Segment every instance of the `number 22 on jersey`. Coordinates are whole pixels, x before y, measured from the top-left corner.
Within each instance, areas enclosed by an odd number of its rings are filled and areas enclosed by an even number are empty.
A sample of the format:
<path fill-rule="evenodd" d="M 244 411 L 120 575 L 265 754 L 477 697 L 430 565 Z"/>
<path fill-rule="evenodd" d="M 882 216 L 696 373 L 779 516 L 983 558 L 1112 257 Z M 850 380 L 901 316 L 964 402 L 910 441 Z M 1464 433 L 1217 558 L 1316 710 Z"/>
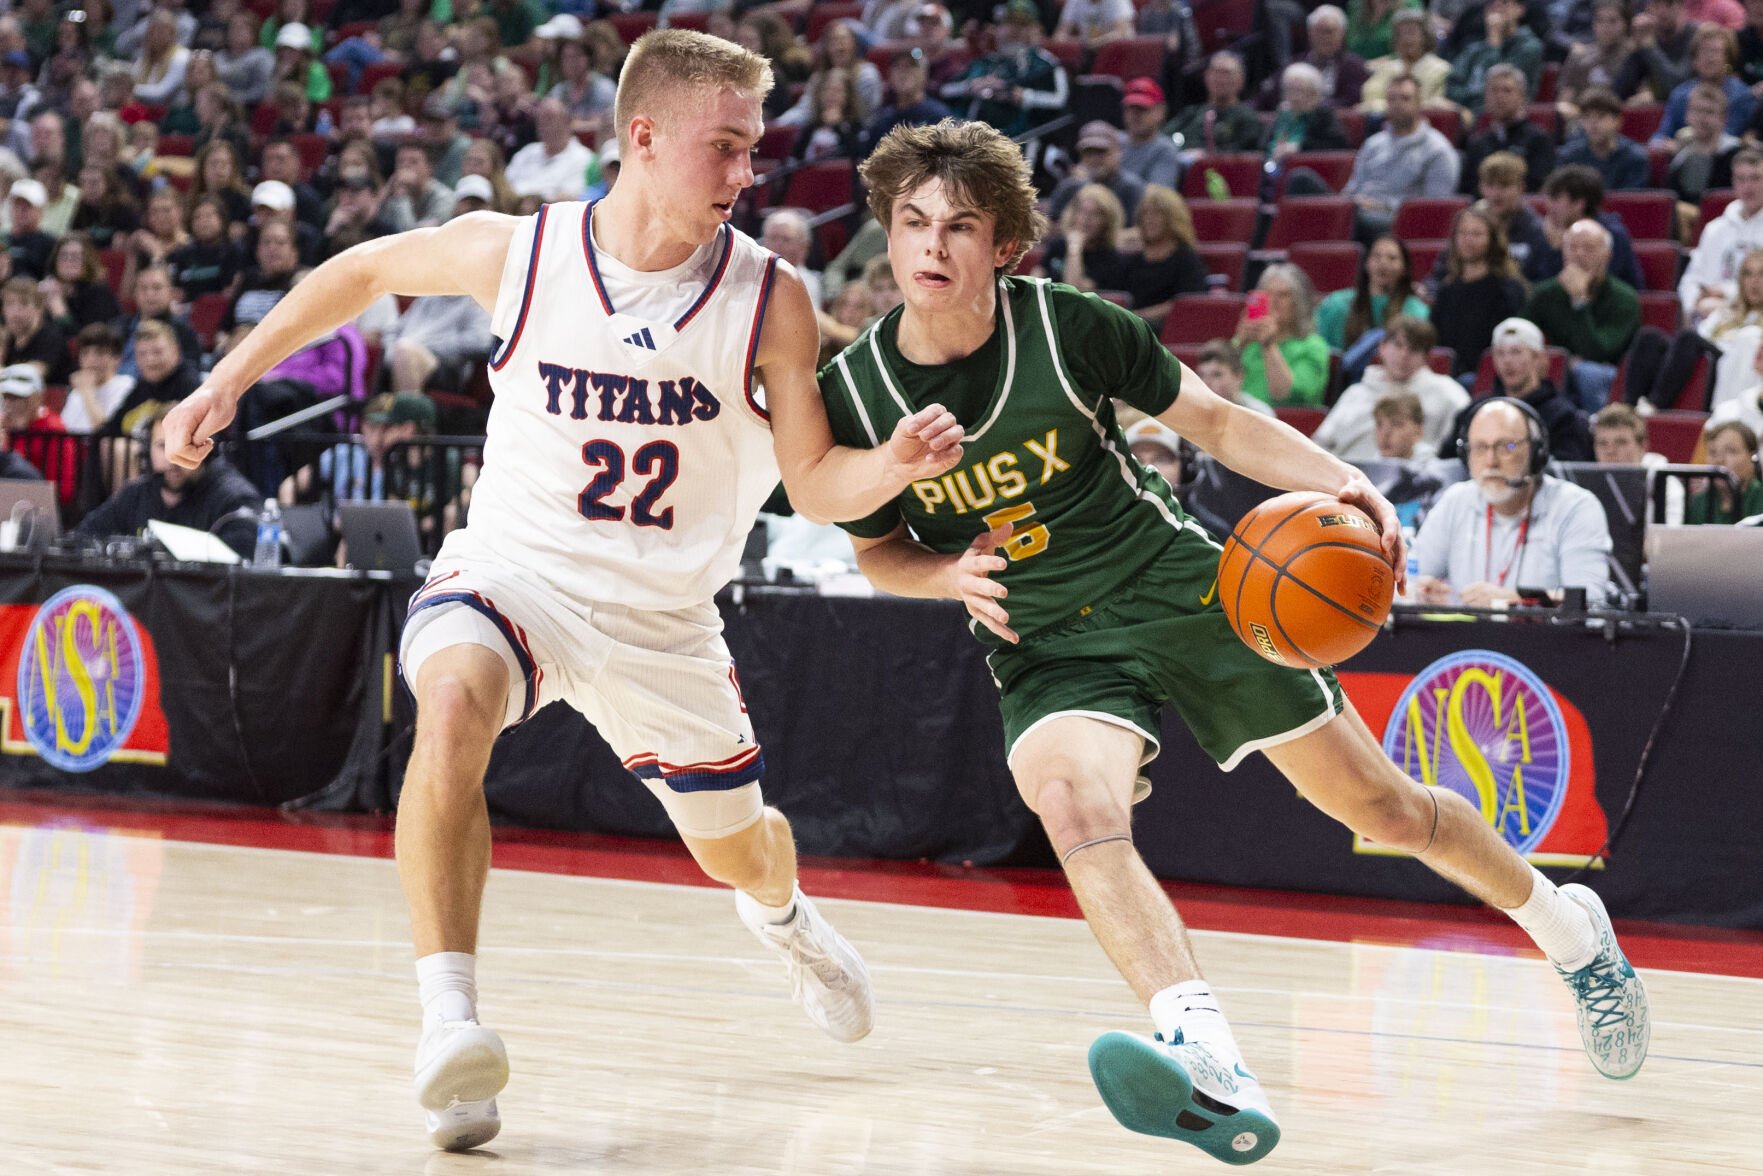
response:
<path fill-rule="evenodd" d="M 671 530 L 674 513 L 671 506 L 656 510 L 661 497 L 677 478 L 679 471 L 679 451 L 672 442 L 658 440 L 642 445 L 631 457 L 628 467 L 637 477 L 649 477 L 648 483 L 630 503 L 629 518 L 636 525 Z M 582 446 L 583 463 L 601 470 L 578 495 L 578 508 L 581 515 L 590 521 L 623 521 L 627 508 L 603 502 L 624 482 L 627 468 L 626 456 L 622 447 L 609 440 L 591 440 Z"/>

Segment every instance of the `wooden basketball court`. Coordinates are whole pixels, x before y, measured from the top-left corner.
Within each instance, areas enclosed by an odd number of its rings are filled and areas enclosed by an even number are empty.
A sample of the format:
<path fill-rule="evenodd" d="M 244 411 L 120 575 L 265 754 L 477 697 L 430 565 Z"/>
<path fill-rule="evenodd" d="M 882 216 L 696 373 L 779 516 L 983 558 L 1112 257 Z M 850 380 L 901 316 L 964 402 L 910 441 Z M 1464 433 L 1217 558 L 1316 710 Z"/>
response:
<path fill-rule="evenodd" d="M 824 1040 L 790 1003 L 782 972 L 737 923 L 728 893 L 700 887 L 497 869 L 489 888 L 480 969 L 482 1017 L 505 1036 L 513 1063 L 501 1137 L 483 1152 L 445 1156 L 427 1145 L 408 1085 L 418 1013 L 405 914 L 392 862 L 379 858 L 202 844 L 66 822 L 45 809 L 40 821 L 0 825 L 0 1088 L 5 1090 L 3 1169 L 9 1173 L 642 1173 L 1009 1176 L 1223 1171 L 1193 1148 L 1123 1132 L 1100 1105 L 1084 1066 L 1089 1041 L 1107 1028 L 1146 1029 L 1143 1014 L 1077 919 L 824 899 L 820 907 L 868 956 L 878 989 L 877 1031 L 855 1047 Z M 1582 1056 L 1566 991 L 1535 957 L 1200 931 L 1196 946 L 1283 1123 L 1284 1142 L 1255 1170 L 1273 1173 L 1749 1173 L 1763 1170 L 1763 979 L 1648 970 L 1655 1021 L 1651 1060 L 1632 1083 L 1603 1080 Z"/>

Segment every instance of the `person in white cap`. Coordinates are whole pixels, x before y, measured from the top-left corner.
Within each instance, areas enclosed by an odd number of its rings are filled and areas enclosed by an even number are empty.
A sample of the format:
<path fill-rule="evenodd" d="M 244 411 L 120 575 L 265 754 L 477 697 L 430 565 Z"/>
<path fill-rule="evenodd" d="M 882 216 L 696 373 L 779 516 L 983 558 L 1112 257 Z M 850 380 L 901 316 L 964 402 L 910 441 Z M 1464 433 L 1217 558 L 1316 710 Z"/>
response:
<path fill-rule="evenodd" d="M 1155 417 L 1147 416 L 1126 428 L 1125 435 L 1132 456 L 1142 464 L 1157 471 L 1172 489 L 1180 487 L 1184 479 L 1183 444 L 1180 437 L 1175 431 Z"/>
<path fill-rule="evenodd" d="M 505 174 L 509 184 L 519 195 L 537 195 L 546 201 L 579 199 L 586 188 L 588 170 L 594 161 L 594 153 L 572 134 L 569 111 L 560 99 L 551 95 L 538 104 L 535 115 L 538 139 L 517 151 L 508 163 Z"/>
<path fill-rule="evenodd" d="M 1553 459 L 1565 461 L 1594 461 L 1595 447 L 1587 417 L 1575 402 L 1548 378 L 1549 361 L 1541 329 L 1527 319 L 1510 317 L 1496 324 L 1490 345 L 1496 377 L 1495 393 L 1525 402 L 1542 420 Z M 1465 421 L 1477 408 L 1473 403 L 1459 413 L 1447 445 L 1454 447 L 1463 434 Z M 1464 456 L 1450 448 L 1440 447 L 1444 456 Z"/>
<path fill-rule="evenodd" d="M 246 256 L 255 256 L 258 237 L 265 225 L 272 223 L 285 223 L 294 235 L 297 251 L 302 264 L 315 264 L 321 257 L 323 245 L 322 236 L 315 227 L 296 218 L 296 195 L 290 185 L 278 180 L 264 180 L 255 186 L 251 195 L 252 215 L 250 227 L 242 246 Z"/>
<path fill-rule="evenodd" d="M 291 81 L 301 86 L 307 98 L 314 103 L 329 101 L 333 87 L 329 73 L 322 62 L 316 58 L 314 30 L 301 22 L 291 22 L 281 26 L 275 35 L 276 64 L 273 73 L 273 83 Z"/>
<path fill-rule="evenodd" d="M 272 139 L 263 145 L 259 161 L 261 181 L 277 181 L 288 188 L 293 199 L 293 213 L 296 219 L 317 228 L 323 225 L 323 202 L 317 191 L 303 180 L 303 163 L 299 150 L 291 141 L 284 139 Z"/>
<path fill-rule="evenodd" d="M 49 259 L 56 239 L 41 230 L 43 211 L 48 201 L 47 193 L 42 183 L 32 177 L 13 181 L 7 198 L 11 229 L 7 237 L 6 249 L 12 260 L 12 272 L 38 278 L 47 276 Z"/>
<path fill-rule="evenodd" d="M 456 196 L 455 215 L 478 211 L 503 211 L 495 207 L 495 196 L 493 187 L 486 177 L 474 174 L 462 176 L 454 191 Z"/>
<path fill-rule="evenodd" d="M 961 429 L 939 405 L 912 416 L 874 450 L 825 449 L 828 426 L 814 379 L 818 342 L 813 309 L 795 271 L 730 225 L 738 198 L 753 182 L 750 152 L 763 135 L 762 103 L 774 80 L 765 58 L 703 33 L 665 29 L 640 37 L 623 67 L 617 106 L 624 171 L 603 202 L 548 204 L 523 219 L 482 212 L 354 247 L 314 270 L 217 364 L 206 383 L 167 419 L 171 460 L 194 468 L 233 421 L 240 398 L 271 366 L 389 293 L 468 296 L 489 314 L 501 346 L 488 368 L 493 397 L 483 462 L 467 524 L 447 536 L 428 585 L 414 598 L 399 664 L 417 699 L 417 730 L 400 800 L 397 859 L 411 913 L 423 1022 L 414 1076 L 432 1142 L 451 1151 L 476 1147 L 495 1137 L 509 1060 L 499 1036 L 478 1021 L 476 953 L 491 841 L 482 785 L 496 735 L 555 699 L 582 711 L 662 804 L 707 875 L 735 889 L 738 916 L 788 970 L 794 999 L 830 1037 L 853 1042 L 870 1032 L 874 1004 L 864 963 L 798 889 L 790 824 L 760 796 L 763 757 L 716 621 L 714 595 L 733 575 L 756 513 L 782 476 L 797 511 L 818 519 L 861 518 L 918 480 L 947 472 L 959 458 Z"/>

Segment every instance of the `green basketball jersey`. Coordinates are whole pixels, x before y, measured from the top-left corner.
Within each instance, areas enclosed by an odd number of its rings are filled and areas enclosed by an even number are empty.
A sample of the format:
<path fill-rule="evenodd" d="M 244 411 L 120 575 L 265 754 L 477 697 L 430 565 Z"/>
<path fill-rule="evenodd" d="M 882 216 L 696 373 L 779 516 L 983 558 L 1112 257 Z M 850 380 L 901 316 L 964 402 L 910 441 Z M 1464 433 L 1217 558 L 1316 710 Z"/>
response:
<path fill-rule="evenodd" d="M 843 527 L 855 535 L 874 538 L 887 534 L 903 519 L 915 539 L 943 554 L 963 551 L 977 535 L 1009 521 L 1015 533 L 1002 552 L 1011 562 L 996 578 L 1007 586 L 1011 628 L 1024 637 L 1088 612 L 1167 546 L 1187 522 L 1162 476 L 1133 460 L 1115 417 L 1111 396 L 1155 415 L 1171 406 L 1179 389 L 1180 369 L 1144 320 L 1102 299 L 1044 280 L 1009 276 L 999 282 L 996 330 L 985 346 L 953 364 L 913 365 L 897 349 L 900 308 L 877 321 L 820 373 L 820 387 L 838 443 L 867 449 L 884 442 L 902 418 L 933 402 L 950 407 L 966 430 L 962 463 L 944 476 L 915 483 L 891 505 Z M 974 627 L 983 641 L 997 643 L 986 629 Z"/>

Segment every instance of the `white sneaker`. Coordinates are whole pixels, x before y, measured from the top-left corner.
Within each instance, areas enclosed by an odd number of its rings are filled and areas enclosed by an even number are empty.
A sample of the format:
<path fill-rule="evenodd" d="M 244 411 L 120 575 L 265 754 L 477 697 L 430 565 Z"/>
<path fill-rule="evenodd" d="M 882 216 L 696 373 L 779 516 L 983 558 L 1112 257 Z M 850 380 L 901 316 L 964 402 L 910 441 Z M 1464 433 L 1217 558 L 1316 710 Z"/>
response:
<path fill-rule="evenodd" d="M 1188 1142 L 1227 1164 L 1252 1164 L 1267 1155 L 1278 1143 L 1281 1133 L 1259 1081 L 1236 1059 L 1227 1057 L 1205 1044 L 1176 1041 L 1112 1031 L 1095 1040 L 1088 1054 L 1091 1073 L 1102 1099 L 1117 1121 L 1132 1131 Z"/>
<path fill-rule="evenodd" d="M 1598 936 L 1598 954 L 1589 965 L 1572 972 L 1556 969 L 1573 994 L 1583 1046 L 1596 1069 L 1606 1077 L 1621 1080 L 1634 1076 L 1645 1060 L 1650 1042 L 1650 1011 L 1644 986 L 1617 943 L 1607 912 L 1596 893 L 1579 883 L 1561 886 L 1561 893 L 1587 910 Z"/>
<path fill-rule="evenodd" d="M 494 1096 L 507 1084 L 509 1069 L 505 1048 L 498 1034 L 474 1021 L 426 1020 L 414 1067 L 416 1097 L 425 1110 L 431 1142 L 444 1150 L 455 1151 L 481 1146 L 496 1136 L 501 1126 Z"/>
<path fill-rule="evenodd" d="M 757 902 L 744 892 L 736 891 L 737 912 L 761 942 L 783 958 L 790 978 L 792 995 L 814 1024 L 839 1042 L 854 1042 L 869 1034 L 873 1024 L 873 996 L 868 970 L 856 950 L 828 924 L 798 888 L 793 895 L 797 913 L 784 924 L 768 923 Z"/>

